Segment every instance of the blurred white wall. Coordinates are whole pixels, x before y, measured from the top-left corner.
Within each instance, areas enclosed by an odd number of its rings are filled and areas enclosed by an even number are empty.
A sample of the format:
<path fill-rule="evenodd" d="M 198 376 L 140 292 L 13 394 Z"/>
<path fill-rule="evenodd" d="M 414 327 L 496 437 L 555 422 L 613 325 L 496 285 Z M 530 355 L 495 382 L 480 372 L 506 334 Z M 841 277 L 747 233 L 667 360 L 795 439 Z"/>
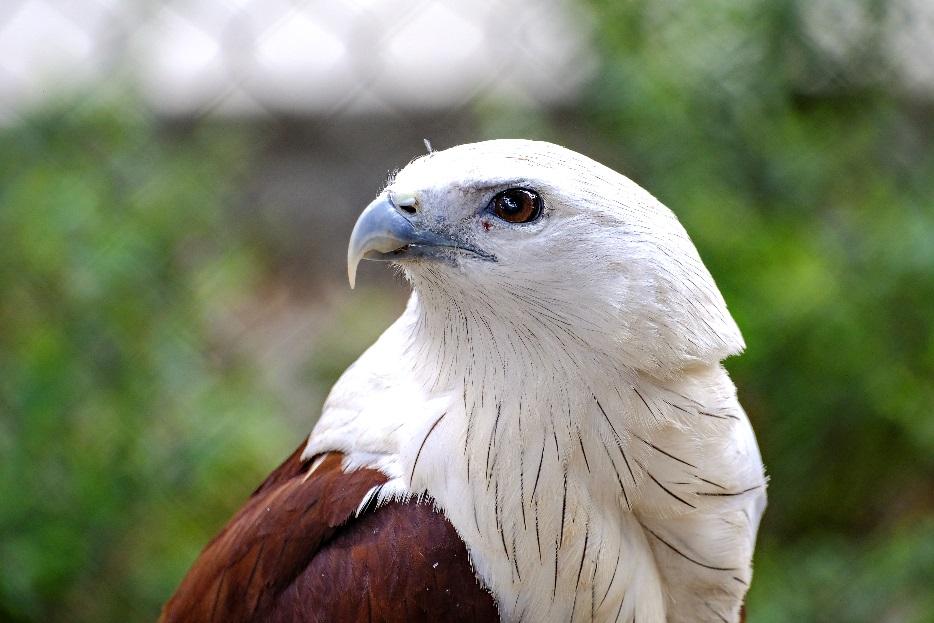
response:
<path fill-rule="evenodd" d="M 570 101 L 595 70 L 588 14 L 567 0 L 516 0 L 464 2 L 453 0 L 179 0 L 172 2 L 135 2 L 128 0 L 1 0 L 0 5 L 0 117 L 83 86 L 112 83 L 136 87 L 154 112 L 172 115 L 199 115 L 206 112 L 250 116 L 267 113 L 308 114 L 452 109 L 481 97 L 519 105 L 546 106 Z"/>

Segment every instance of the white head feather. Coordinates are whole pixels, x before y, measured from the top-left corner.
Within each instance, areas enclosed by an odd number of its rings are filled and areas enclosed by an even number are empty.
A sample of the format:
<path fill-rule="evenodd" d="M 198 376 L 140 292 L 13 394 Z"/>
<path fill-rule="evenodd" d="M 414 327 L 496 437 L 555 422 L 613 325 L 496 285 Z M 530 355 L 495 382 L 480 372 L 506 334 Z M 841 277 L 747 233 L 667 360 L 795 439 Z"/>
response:
<path fill-rule="evenodd" d="M 578 153 L 547 143 L 522 140 L 499 140 L 456 147 L 419 158 L 403 169 L 389 187 L 390 192 L 417 196 L 422 210 L 440 213 L 463 228 L 467 238 L 499 259 L 494 263 L 465 262 L 459 271 L 431 271 L 468 296 L 478 289 L 494 297 L 524 287 L 559 303 L 554 312 L 591 313 L 601 322 L 602 337 L 612 339 L 630 367 L 664 375 L 700 363 L 715 363 L 744 349 L 742 337 L 716 285 L 676 216 L 653 196 L 627 178 Z M 482 227 L 482 210 L 498 191 L 511 187 L 533 188 L 543 197 L 546 213 L 538 223 L 516 226 L 489 217 L 490 229 Z M 405 267 L 417 288 L 424 273 L 418 263 Z M 535 311 L 511 303 L 503 307 L 522 317 Z"/>

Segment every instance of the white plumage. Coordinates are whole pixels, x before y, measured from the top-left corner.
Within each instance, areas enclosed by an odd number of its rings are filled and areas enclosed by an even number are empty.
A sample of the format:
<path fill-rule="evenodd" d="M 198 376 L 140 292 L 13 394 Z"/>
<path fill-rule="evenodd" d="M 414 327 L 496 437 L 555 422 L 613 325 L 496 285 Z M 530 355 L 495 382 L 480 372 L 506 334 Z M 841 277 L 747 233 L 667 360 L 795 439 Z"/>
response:
<path fill-rule="evenodd" d="M 400 171 L 381 196 L 406 198 L 421 227 L 450 235 L 496 258 L 493 262 L 451 249 L 444 261 L 414 257 L 400 262 L 414 290 L 405 312 L 336 383 L 307 445 L 306 456 L 333 450 L 345 452 L 347 468 L 370 465 L 392 479 L 377 492 L 381 499 L 430 494 L 464 539 L 479 578 L 493 591 L 505 621 L 735 621 L 751 577 L 751 560 L 759 520 L 765 505 L 765 477 L 754 435 L 720 360 L 743 350 L 743 339 L 710 275 L 677 218 L 655 198 L 627 178 L 579 154 L 544 142 L 499 140 L 455 147 L 419 158 Z M 543 217 L 519 226 L 496 218 L 483 209 L 498 192 L 513 187 L 534 189 L 544 201 Z"/>

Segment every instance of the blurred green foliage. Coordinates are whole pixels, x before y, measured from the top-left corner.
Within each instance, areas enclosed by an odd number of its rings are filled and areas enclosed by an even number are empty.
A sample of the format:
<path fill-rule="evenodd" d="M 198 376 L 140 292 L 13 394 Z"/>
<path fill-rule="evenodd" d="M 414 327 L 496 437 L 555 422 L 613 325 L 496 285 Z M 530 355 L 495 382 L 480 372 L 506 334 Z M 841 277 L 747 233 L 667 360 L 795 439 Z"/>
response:
<path fill-rule="evenodd" d="M 934 247 L 934 107 L 916 101 L 899 86 L 882 46 L 881 28 L 891 22 L 898 3 L 852 2 L 842 9 L 868 18 L 862 30 L 849 32 L 843 19 L 815 25 L 812 3 L 794 0 L 708 3 L 593 0 L 603 59 L 579 132 L 590 152 L 647 187 L 680 216 L 720 286 L 747 340 L 748 352 L 727 362 L 755 427 L 771 479 L 770 502 L 762 528 L 748 610 L 750 621 L 934 621 Z M 815 39 L 816 28 L 833 28 L 850 42 L 846 53 L 830 54 Z"/>
<path fill-rule="evenodd" d="M 296 440 L 267 415 L 275 405 L 253 381 L 248 367 L 218 338 L 234 306 L 250 289 L 262 259 L 253 255 L 221 211 L 244 164 L 244 142 L 216 133 L 171 133 L 116 107 L 90 109 L 79 106 L 44 112 L 0 133 L 0 294 L 0 501 L 0 621 L 105 621 L 150 620 L 199 550 L 243 494 L 242 473 L 255 482 Z"/>

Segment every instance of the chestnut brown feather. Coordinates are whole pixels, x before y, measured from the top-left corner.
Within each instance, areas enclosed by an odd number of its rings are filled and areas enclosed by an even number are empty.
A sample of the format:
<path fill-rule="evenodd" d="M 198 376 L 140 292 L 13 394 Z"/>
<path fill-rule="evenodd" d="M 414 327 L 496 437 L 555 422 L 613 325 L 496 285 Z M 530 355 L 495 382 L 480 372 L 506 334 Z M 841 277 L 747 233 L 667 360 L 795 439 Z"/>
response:
<path fill-rule="evenodd" d="M 340 622 L 499 621 L 494 598 L 476 581 L 465 546 L 450 523 L 429 502 L 392 502 L 376 508 L 367 508 L 358 518 L 354 515 L 366 492 L 388 480 L 382 473 L 367 468 L 345 473 L 341 468 L 342 454 L 328 453 L 309 477 L 310 462 L 301 460 L 301 446 L 262 483 L 244 506 L 203 551 L 163 610 L 160 620 L 166 623 L 187 621 L 210 622 Z"/>

